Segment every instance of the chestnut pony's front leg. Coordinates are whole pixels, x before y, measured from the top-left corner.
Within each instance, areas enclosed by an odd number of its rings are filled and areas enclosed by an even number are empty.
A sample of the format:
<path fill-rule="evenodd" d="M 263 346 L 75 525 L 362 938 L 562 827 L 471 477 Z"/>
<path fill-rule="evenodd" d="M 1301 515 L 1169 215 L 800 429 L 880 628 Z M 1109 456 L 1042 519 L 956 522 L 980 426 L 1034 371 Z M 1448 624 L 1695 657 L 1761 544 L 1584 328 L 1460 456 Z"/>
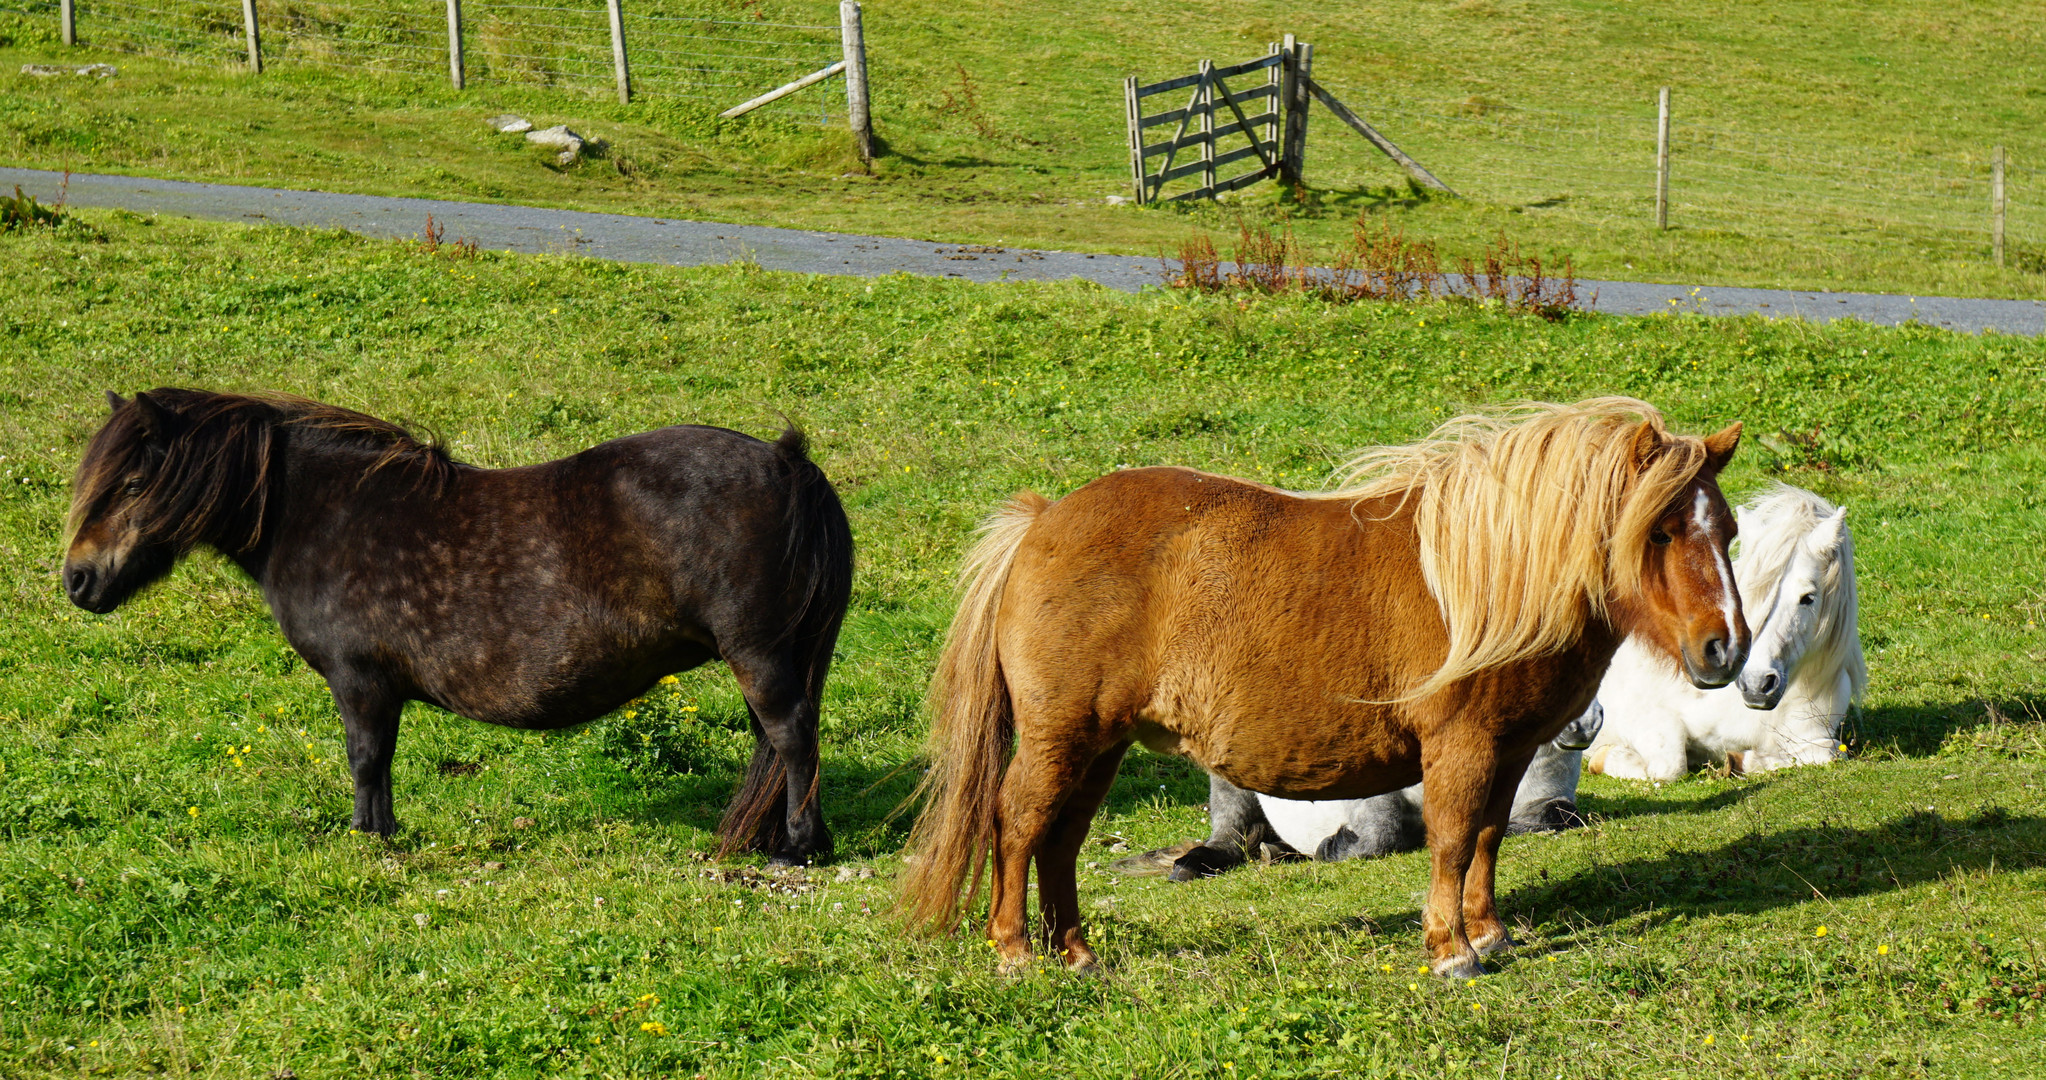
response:
<path fill-rule="evenodd" d="M 1531 755 L 1499 764 L 1483 813 L 1472 861 L 1464 879 L 1462 906 L 1464 929 L 1472 946 L 1481 957 L 1514 948 L 1515 943 L 1499 915 L 1496 904 L 1495 879 L 1498 850 L 1510 823 L 1513 801 Z"/>
<path fill-rule="evenodd" d="M 1475 978 L 1485 971 L 1466 931 L 1464 897 L 1467 878 L 1478 850 L 1493 790 L 1498 756 L 1489 738 L 1481 736 L 1467 739 L 1448 737 L 1423 745 L 1424 800 L 1423 814 L 1431 856 L 1431 878 L 1424 916 L 1424 939 L 1435 974 L 1455 978 Z M 1503 834 L 1503 816 L 1498 833 Z"/>

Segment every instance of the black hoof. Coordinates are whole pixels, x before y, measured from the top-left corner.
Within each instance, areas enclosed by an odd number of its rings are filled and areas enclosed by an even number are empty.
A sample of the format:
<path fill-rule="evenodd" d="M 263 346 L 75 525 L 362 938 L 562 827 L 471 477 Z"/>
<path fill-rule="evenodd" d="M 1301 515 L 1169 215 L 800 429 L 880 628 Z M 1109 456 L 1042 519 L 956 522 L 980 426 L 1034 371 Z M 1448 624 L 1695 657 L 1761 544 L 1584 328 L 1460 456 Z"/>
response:
<path fill-rule="evenodd" d="M 1183 882 L 1216 876 L 1238 866 L 1244 861 L 1241 854 L 1235 854 L 1203 845 L 1190 850 L 1176 860 L 1167 875 L 1168 880 Z"/>

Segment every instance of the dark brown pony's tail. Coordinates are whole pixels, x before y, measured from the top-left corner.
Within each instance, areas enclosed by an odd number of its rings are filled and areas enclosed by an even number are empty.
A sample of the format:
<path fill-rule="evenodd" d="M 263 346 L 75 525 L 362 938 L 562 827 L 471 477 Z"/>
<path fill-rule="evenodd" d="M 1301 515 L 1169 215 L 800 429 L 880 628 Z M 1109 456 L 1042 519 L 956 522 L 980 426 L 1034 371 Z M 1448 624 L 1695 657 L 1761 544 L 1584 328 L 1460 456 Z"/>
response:
<path fill-rule="evenodd" d="M 840 500 L 824 472 L 809 459 L 806 435 L 791 424 L 773 445 L 788 481 L 784 567 L 791 580 L 802 583 L 800 594 L 794 597 L 777 644 L 792 643 L 797 650 L 807 652 L 806 694 L 813 731 L 832 652 L 850 596 L 854 559 L 853 537 Z M 786 766 L 754 721 L 755 751 L 744 777 L 718 827 L 721 857 L 745 850 L 773 852 L 781 846 L 787 821 Z M 813 770 L 813 783 L 804 800 L 816 801 L 822 770 Z"/>
<path fill-rule="evenodd" d="M 1016 553 L 1030 527 L 1051 503 L 1041 495 L 1025 491 L 987 520 L 961 571 L 961 601 L 931 683 L 928 701 L 933 723 L 927 750 L 930 765 L 911 800 L 921 797 L 926 804 L 910 835 L 911 862 L 901 887 L 901 911 L 910 926 L 949 932 L 978 895 L 994 839 L 996 803 L 1014 736 L 1014 717 L 996 646 L 1002 597 Z"/>

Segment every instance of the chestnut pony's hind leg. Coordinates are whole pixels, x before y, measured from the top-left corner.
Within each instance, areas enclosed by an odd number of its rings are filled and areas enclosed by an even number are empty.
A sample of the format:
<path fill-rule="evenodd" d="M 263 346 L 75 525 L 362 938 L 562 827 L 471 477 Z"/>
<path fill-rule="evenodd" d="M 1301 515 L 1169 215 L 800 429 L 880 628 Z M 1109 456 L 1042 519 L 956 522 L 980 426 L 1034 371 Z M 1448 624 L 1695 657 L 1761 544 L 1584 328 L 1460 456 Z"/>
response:
<path fill-rule="evenodd" d="M 1485 973 L 1478 954 L 1466 934 L 1464 896 L 1466 879 L 1478 850 L 1481 832 L 1493 792 L 1497 755 L 1486 738 L 1423 745 L 1424 785 L 1424 818 L 1431 857 L 1431 879 L 1424 915 L 1424 938 L 1435 974 L 1456 978 L 1473 978 Z"/>
<path fill-rule="evenodd" d="M 1071 797 L 1081 787 L 1094 753 L 1053 738 L 1037 740 L 1024 733 L 1002 780 L 995 815 L 988 937 L 994 944 L 1003 972 L 1015 971 L 1029 962 L 1032 950 L 1027 928 L 1029 871 L 1032 858 L 1040 853 L 1048 833 Z"/>
<path fill-rule="evenodd" d="M 1516 944 L 1498 914 L 1496 903 L 1495 876 L 1498 850 L 1510 824 L 1511 808 L 1526 761 L 1501 763 L 1496 772 L 1477 835 L 1474 856 L 1464 879 L 1462 906 L 1464 929 L 1472 946 L 1481 957 L 1513 948 Z"/>
<path fill-rule="evenodd" d="M 1099 959 L 1083 938 L 1077 889 L 1077 861 L 1093 817 L 1108 794 L 1129 744 L 1123 743 L 1099 754 L 1087 768 L 1079 787 L 1067 799 L 1037 850 L 1038 894 L 1044 940 L 1050 950 L 1063 957 L 1067 967 L 1077 972 L 1097 968 Z"/>

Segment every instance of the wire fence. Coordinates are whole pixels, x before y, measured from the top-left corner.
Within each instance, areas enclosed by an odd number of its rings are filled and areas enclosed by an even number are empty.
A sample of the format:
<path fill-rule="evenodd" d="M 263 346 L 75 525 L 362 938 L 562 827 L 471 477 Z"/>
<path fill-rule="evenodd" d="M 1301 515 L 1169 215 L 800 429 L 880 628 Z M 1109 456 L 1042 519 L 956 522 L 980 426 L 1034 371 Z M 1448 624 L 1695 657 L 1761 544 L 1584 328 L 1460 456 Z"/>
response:
<path fill-rule="evenodd" d="M 1692 236 L 1717 230 L 1745 236 L 1812 237 L 1949 259 L 1986 259 L 1992 244 L 1991 148 L 1909 143 L 1884 147 L 1686 122 L 1680 97 L 1670 136 L 1670 222 Z M 1657 121 L 1651 101 L 1636 111 L 1571 110 L 1386 95 L 1326 74 L 1316 77 L 1463 195 L 1600 227 L 1635 227 L 1653 220 Z M 830 0 L 793 0 L 780 20 L 730 18 L 731 5 L 707 0 L 627 0 L 622 18 L 635 93 L 727 108 L 837 62 L 844 49 Z M 255 0 L 266 65 L 448 78 L 446 0 Z M 601 94 L 615 87 L 609 19 L 604 0 L 566 6 L 463 0 L 461 39 L 468 83 L 546 86 Z M 214 66 L 241 66 L 247 54 L 240 0 L 74 0 L 81 44 Z M 2006 260 L 2027 269 L 2046 270 L 2046 187 L 2033 154 L 2009 160 L 2004 173 Z M 1320 188 L 1384 183 L 1388 166 L 1365 143 L 1338 133 L 1333 118 L 1320 113 L 1306 164 L 1309 181 Z M 788 119 L 829 125 L 847 116 L 846 80 L 835 77 L 761 108 Z M 55 39 L 61 0 L 0 0 L 0 13 Z"/>
<path fill-rule="evenodd" d="M 1670 128 L 1669 221 L 1690 233 L 1717 230 L 1748 235 L 1810 234 L 1951 258 L 1986 258 L 1992 246 L 1992 147 L 1901 150 L 1794 135 L 1765 134 L 1685 121 L 1677 113 Z M 1462 194 L 1605 226 L 1653 220 L 1658 121 L 1651 101 L 1635 114 L 1509 107 L 1478 101 L 1439 101 L 1387 98 L 1357 87 L 1332 88 Z M 2017 259 L 2046 259 L 2046 189 L 2038 169 L 2014 158 L 2004 168 L 2005 242 Z M 1322 158 L 1350 181 L 1389 169 L 1364 146 Z M 1334 151 L 1337 137 L 1325 134 L 1313 149 Z M 1330 178 L 1310 151 L 1308 169 Z"/>
<path fill-rule="evenodd" d="M 720 18 L 689 11 L 686 0 L 633 2 L 622 18 L 634 92 L 728 108 L 842 59 L 841 26 L 821 17 L 837 11 L 820 3 L 814 23 Z M 326 0 L 256 0 L 256 14 L 264 66 L 281 70 L 298 67 L 447 78 L 449 67 L 448 11 L 444 0 L 330 2 Z M 461 39 L 465 83 L 541 86 L 603 94 L 615 86 L 610 19 L 603 0 L 572 7 L 465 0 L 461 5 Z M 77 36 L 82 45 L 209 66 L 243 66 L 247 56 L 243 11 L 237 0 L 75 0 Z M 846 113 L 846 79 L 838 76 L 760 108 L 761 112 L 819 124 L 842 123 Z M 0 11 L 58 23 L 59 0 L 0 0 Z"/>

